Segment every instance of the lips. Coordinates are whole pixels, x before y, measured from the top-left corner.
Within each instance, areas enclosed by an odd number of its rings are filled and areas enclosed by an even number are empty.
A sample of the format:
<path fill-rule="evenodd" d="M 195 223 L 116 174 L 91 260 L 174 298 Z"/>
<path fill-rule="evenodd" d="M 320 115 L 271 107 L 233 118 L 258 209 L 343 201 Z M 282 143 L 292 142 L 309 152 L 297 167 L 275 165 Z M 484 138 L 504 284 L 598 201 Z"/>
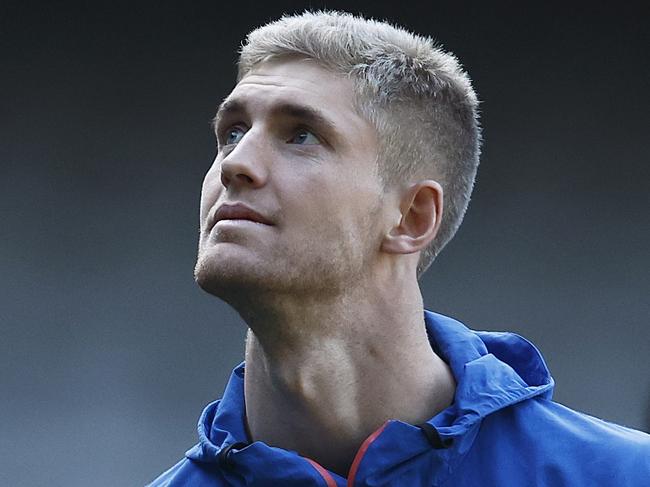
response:
<path fill-rule="evenodd" d="M 232 204 L 222 203 L 209 219 L 209 229 L 212 229 L 219 221 L 226 220 L 246 220 L 267 225 L 272 225 L 271 221 L 251 208 L 241 203 L 230 203 Z"/>

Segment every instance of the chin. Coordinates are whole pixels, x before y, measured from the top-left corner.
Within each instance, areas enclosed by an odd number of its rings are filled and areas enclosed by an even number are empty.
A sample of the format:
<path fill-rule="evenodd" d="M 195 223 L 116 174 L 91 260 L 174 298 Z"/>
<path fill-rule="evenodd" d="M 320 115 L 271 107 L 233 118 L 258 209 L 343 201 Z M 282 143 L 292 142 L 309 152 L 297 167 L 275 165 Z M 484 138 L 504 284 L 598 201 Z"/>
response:
<path fill-rule="evenodd" d="M 269 260 L 261 261 L 249 252 L 236 248 L 224 248 L 220 246 L 216 246 L 206 249 L 200 249 L 194 271 L 194 277 L 196 282 L 204 291 L 221 299 L 233 305 L 237 302 L 246 302 L 249 296 L 258 296 L 265 291 L 271 290 L 283 285 L 281 276 L 274 275 Z"/>
<path fill-rule="evenodd" d="M 235 289 L 240 289 L 243 287 L 248 287 L 246 283 L 255 279 L 250 274 L 250 270 L 255 267 L 250 264 L 239 262 L 235 259 L 226 259 L 220 256 L 200 253 L 197 259 L 194 271 L 194 277 L 197 284 L 205 291 L 218 297 L 222 297 Z"/>
<path fill-rule="evenodd" d="M 285 251 L 273 252 L 268 256 L 263 257 L 240 245 L 219 244 L 200 246 L 194 272 L 195 281 L 206 292 L 222 299 L 232 305 L 246 303 L 251 296 L 258 300 L 265 294 L 268 298 L 273 295 L 314 296 L 325 297 L 339 294 L 351 285 L 355 284 L 361 269 L 354 269 L 336 264 L 337 259 L 307 252 L 296 251 L 288 255 Z"/>

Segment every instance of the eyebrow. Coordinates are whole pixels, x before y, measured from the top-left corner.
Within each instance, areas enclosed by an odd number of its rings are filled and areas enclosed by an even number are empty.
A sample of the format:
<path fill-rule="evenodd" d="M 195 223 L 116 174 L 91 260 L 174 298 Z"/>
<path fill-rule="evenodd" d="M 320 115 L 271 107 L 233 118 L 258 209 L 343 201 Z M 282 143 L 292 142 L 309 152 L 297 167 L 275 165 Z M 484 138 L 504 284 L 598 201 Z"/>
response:
<path fill-rule="evenodd" d="M 300 120 L 307 125 L 323 131 L 331 138 L 335 139 L 339 139 L 339 134 L 333 121 L 326 116 L 322 111 L 314 107 L 288 102 L 282 102 L 273 106 L 270 111 L 271 116 L 280 117 L 286 117 Z M 221 103 L 213 120 L 212 125 L 215 130 L 225 117 L 230 116 L 242 115 L 247 113 L 246 104 L 238 99 L 231 100 L 227 99 Z"/>
<path fill-rule="evenodd" d="M 212 121 L 212 128 L 216 131 L 217 128 L 221 120 L 226 116 L 232 114 L 245 113 L 245 109 L 244 104 L 236 100 L 225 99 L 219 106 L 217 110 L 216 114 Z"/>

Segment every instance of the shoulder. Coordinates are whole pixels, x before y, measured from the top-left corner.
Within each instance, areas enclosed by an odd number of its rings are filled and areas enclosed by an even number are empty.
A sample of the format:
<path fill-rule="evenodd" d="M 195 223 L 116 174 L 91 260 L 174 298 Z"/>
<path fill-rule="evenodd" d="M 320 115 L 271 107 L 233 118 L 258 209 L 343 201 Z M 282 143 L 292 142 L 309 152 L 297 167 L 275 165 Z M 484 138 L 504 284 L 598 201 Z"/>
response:
<path fill-rule="evenodd" d="M 513 405 L 484 418 L 475 448 L 492 442 L 496 456 L 506 461 L 515 461 L 528 466 L 528 473 L 536 472 L 538 485 L 577 485 L 636 486 L 647 485 L 650 478 L 650 435 L 581 413 L 544 398 L 537 398 Z"/>
<path fill-rule="evenodd" d="M 146 487 L 194 487 L 205 486 L 216 487 L 229 485 L 224 479 L 219 471 L 210 464 L 190 461 L 188 458 L 184 458 L 147 485 Z"/>

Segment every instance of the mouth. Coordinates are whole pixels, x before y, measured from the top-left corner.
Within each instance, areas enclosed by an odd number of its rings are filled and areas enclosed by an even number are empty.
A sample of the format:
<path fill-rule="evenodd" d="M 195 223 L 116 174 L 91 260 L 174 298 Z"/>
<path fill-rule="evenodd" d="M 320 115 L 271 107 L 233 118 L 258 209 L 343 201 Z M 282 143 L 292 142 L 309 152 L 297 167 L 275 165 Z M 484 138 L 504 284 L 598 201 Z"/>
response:
<path fill-rule="evenodd" d="M 229 222 L 233 223 L 240 222 L 251 222 L 266 225 L 273 225 L 273 223 L 267 218 L 251 208 L 241 203 L 230 203 L 232 204 L 222 203 L 208 218 L 208 230 L 212 230 L 219 222 Z"/>

